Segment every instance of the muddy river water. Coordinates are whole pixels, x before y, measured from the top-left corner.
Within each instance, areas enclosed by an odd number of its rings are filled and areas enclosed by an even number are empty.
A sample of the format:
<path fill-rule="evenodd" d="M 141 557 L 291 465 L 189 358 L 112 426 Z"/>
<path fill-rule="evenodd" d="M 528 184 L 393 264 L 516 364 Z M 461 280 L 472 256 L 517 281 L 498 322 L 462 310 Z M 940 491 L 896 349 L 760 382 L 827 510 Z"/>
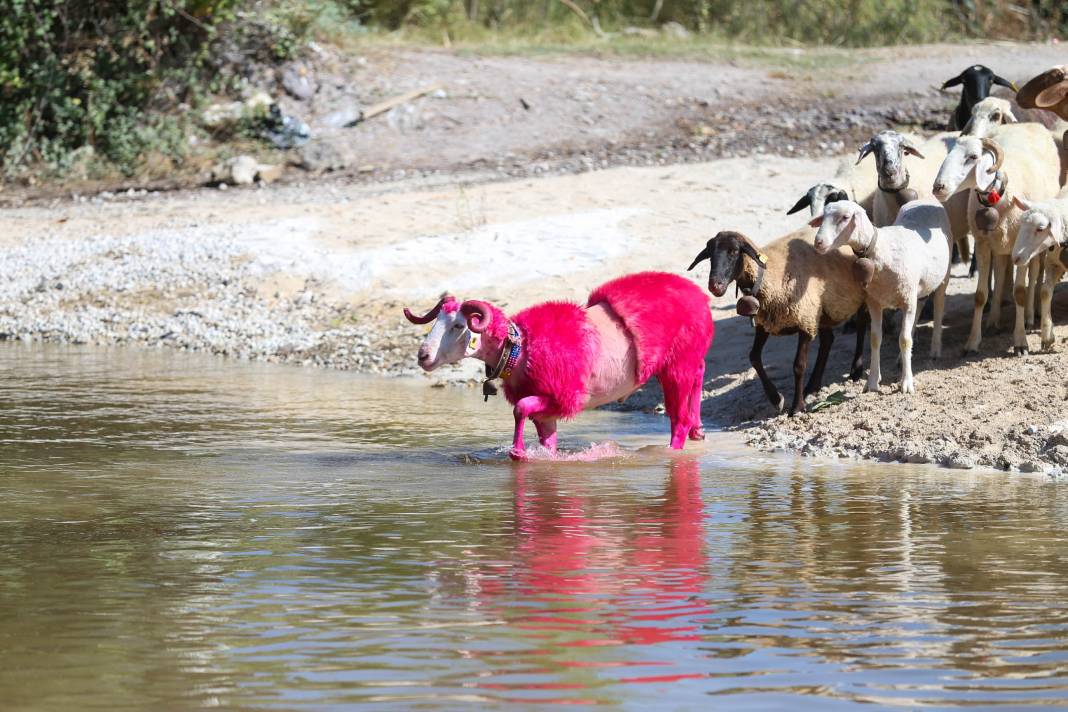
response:
<path fill-rule="evenodd" d="M 573 703 L 609 704 L 622 709 L 841 709 L 872 702 L 908 708 L 1057 705 L 1068 699 L 1068 489 L 1038 477 L 815 461 L 747 452 L 731 435 L 713 434 L 704 446 L 670 456 L 664 420 L 651 415 L 596 412 L 561 427 L 563 447 L 607 454 L 598 461 L 511 463 L 502 454 L 512 418 L 500 398 L 485 405 L 476 391 L 431 389 L 419 381 L 375 380 L 344 373 L 234 362 L 173 352 L 37 347 L 0 345 L 0 707 L 15 709 L 186 709 L 204 706 L 288 709 L 465 709 L 477 704 L 507 708 Z"/>

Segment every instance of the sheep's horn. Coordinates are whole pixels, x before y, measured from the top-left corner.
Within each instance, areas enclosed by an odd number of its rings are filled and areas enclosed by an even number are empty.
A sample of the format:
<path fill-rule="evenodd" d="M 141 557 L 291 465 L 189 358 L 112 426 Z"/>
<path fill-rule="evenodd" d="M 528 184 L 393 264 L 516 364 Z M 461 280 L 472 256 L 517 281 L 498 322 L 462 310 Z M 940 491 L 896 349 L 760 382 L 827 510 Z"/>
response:
<path fill-rule="evenodd" d="M 1019 90 L 1018 89 L 1014 82 L 1011 81 L 997 75 L 993 75 L 993 82 L 998 85 L 1003 86 L 1010 89 L 1015 92 Z"/>
<path fill-rule="evenodd" d="M 491 305 L 487 302 L 480 300 L 467 300 L 461 305 L 460 310 L 467 320 L 468 329 L 475 333 L 482 333 L 492 324 L 493 312 Z"/>
<path fill-rule="evenodd" d="M 796 202 L 792 208 L 787 211 L 787 215 L 795 213 L 807 207 L 811 207 L 811 197 L 809 193 L 806 193 Z"/>
<path fill-rule="evenodd" d="M 981 143 L 983 149 L 988 151 L 994 155 L 995 161 L 990 173 L 995 173 L 999 170 L 1003 163 L 1004 158 L 1004 154 L 999 145 L 989 138 L 982 138 Z"/>
<path fill-rule="evenodd" d="M 702 260 L 710 258 L 710 249 L 707 244 L 702 250 L 695 258 L 691 264 L 687 269 L 687 271 L 690 271 L 699 264 Z"/>
<path fill-rule="evenodd" d="M 422 316 L 417 316 L 411 312 L 408 308 L 404 308 L 403 312 L 408 321 L 414 324 L 426 324 L 436 319 L 443 305 L 450 297 L 447 295 L 440 299 L 438 303 L 428 312 Z"/>

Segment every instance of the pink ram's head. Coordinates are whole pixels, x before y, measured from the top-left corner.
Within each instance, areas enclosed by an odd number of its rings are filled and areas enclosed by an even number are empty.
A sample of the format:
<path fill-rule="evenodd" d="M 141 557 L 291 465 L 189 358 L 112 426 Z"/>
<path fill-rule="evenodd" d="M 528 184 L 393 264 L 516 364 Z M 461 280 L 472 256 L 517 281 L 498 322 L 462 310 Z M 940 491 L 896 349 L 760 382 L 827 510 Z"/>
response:
<path fill-rule="evenodd" d="M 478 300 L 469 300 L 462 303 L 450 295 L 446 295 L 426 314 L 418 316 L 405 307 L 404 316 L 413 324 L 434 323 L 419 348 L 417 357 L 420 368 L 429 372 L 441 366 L 457 362 L 469 355 L 468 348 L 473 335 L 484 331 L 492 319 L 492 308 L 485 302 Z"/>

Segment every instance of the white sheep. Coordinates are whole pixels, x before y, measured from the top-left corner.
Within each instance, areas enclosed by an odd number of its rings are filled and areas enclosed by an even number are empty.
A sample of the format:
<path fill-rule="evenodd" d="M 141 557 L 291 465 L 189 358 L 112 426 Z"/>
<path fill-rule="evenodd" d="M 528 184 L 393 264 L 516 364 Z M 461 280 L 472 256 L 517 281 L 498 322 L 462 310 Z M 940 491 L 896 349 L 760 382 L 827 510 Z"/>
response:
<path fill-rule="evenodd" d="M 961 136 L 973 136 L 979 138 L 987 137 L 994 127 L 1010 123 L 1017 123 L 1017 119 L 1013 113 L 1011 104 L 1008 100 L 998 97 L 988 97 L 973 105 L 971 113 L 971 117 L 961 132 Z"/>
<path fill-rule="evenodd" d="M 861 147 L 858 164 L 869 154 L 873 154 L 876 167 L 876 186 L 873 193 L 870 209 L 861 201 L 876 228 L 894 224 L 900 206 L 911 200 L 932 198 L 931 185 L 945 157 L 956 143 L 956 133 L 942 132 L 917 145 L 920 138 L 886 129 L 878 133 Z M 962 195 L 945 201 L 944 206 L 950 221 L 952 236 L 964 261 L 972 259 L 968 238 L 967 195 Z M 906 156 L 914 158 L 906 164 Z"/>
<path fill-rule="evenodd" d="M 1000 303 L 1011 251 L 1017 237 L 1022 211 L 1010 200 L 1014 195 L 1036 200 L 1050 199 L 1058 192 L 1060 159 L 1054 139 L 1045 127 L 1036 123 L 1019 123 L 993 127 L 988 138 L 961 136 L 946 157 L 933 184 L 934 196 L 943 202 L 960 190 L 969 190 L 968 218 L 970 229 L 976 241 L 978 276 L 971 331 L 965 346 L 965 353 L 978 352 L 982 336 L 982 313 L 988 297 L 991 262 L 994 268 L 994 297 L 987 326 L 996 326 L 1000 321 Z M 1026 326 L 1034 321 L 1034 290 L 1039 268 L 1037 260 L 1030 265 L 1018 268 L 1015 281 L 1016 321 L 1014 332 L 1015 353 L 1027 353 Z"/>
<path fill-rule="evenodd" d="M 1051 309 L 1051 304 L 1053 289 L 1063 276 L 1066 269 L 1062 258 L 1068 254 L 1065 250 L 1068 245 L 1068 188 L 1059 193 L 1056 200 L 1044 203 L 1033 202 L 1017 197 L 1013 197 L 1014 204 L 1024 212 L 1020 219 L 1020 226 L 1012 252 L 1012 261 L 1017 267 L 1028 264 L 1040 257 L 1044 259 L 1045 275 L 1040 292 L 1040 331 L 1043 350 L 1052 350 L 1054 343 Z"/>
<path fill-rule="evenodd" d="M 866 289 L 866 300 L 871 319 L 870 333 L 871 347 L 869 376 L 865 391 L 877 391 L 881 380 L 880 356 L 883 309 L 892 308 L 903 309 L 904 317 L 899 334 L 901 361 L 900 390 L 904 393 L 915 392 L 911 362 L 912 339 L 917 313 L 918 300 L 934 293 L 934 328 L 931 345 L 931 357 L 940 358 L 945 295 L 948 283 L 951 254 L 951 228 L 944 208 L 935 200 L 916 200 L 903 205 L 893 226 L 876 228 L 860 205 L 848 200 L 828 204 L 823 215 L 812 220 L 810 224 L 818 229 L 813 246 L 820 255 L 847 244 L 859 258 L 870 260 L 871 279 Z"/>

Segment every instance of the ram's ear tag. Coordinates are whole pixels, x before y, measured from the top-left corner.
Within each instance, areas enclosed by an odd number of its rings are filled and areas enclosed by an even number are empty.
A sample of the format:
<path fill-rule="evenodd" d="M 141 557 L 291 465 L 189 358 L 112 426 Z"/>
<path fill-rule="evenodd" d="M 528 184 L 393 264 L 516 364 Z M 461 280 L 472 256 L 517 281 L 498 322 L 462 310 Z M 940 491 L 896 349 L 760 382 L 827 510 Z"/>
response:
<path fill-rule="evenodd" d="M 758 252 L 758 260 L 762 265 L 766 266 L 768 262 L 768 258 L 767 255 L 761 252 Z"/>

